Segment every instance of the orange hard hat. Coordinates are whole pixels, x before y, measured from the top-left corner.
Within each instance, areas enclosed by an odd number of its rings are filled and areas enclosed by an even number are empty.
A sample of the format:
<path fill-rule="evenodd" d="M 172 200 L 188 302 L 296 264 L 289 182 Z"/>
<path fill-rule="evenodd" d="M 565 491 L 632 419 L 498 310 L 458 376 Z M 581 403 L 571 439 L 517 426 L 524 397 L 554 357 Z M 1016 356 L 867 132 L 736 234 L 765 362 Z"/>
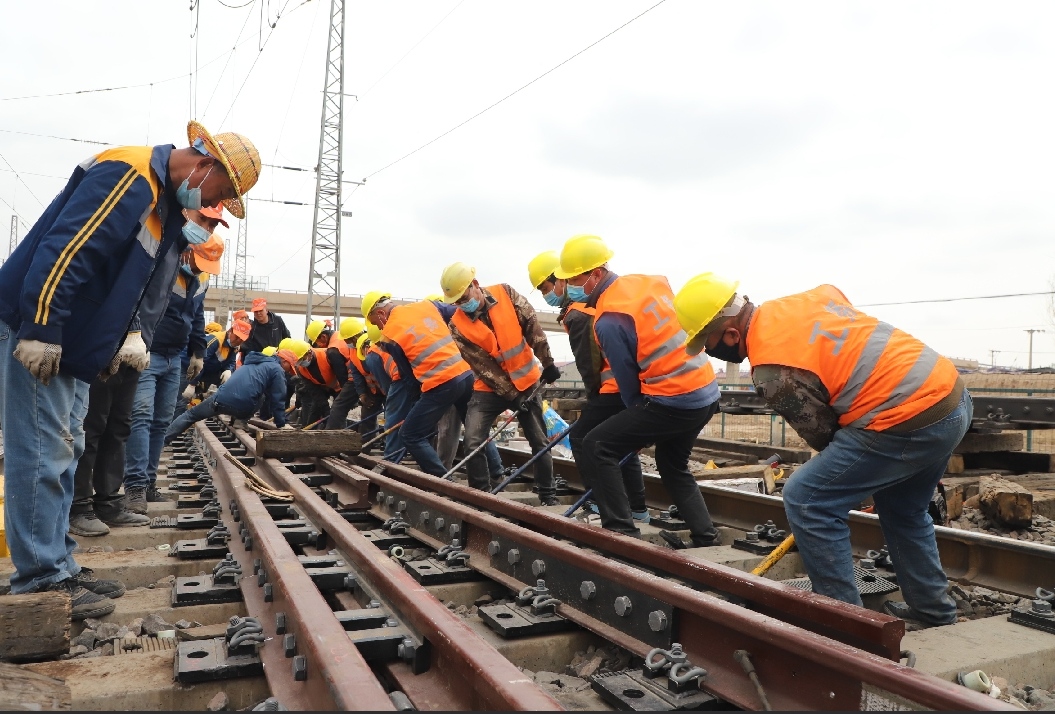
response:
<path fill-rule="evenodd" d="M 220 259 L 224 251 L 224 243 L 217 235 L 213 234 L 209 238 L 205 243 L 192 245 L 191 249 L 195 266 L 201 271 L 215 275 L 221 274 L 221 264 Z"/>
<path fill-rule="evenodd" d="M 243 340 L 248 339 L 251 333 L 251 326 L 247 321 L 241 320 L 235 320 L 232 329 L 234 334 Z"/>
<path fill-rule="evenodd" d="M 252 303 L 251 311 L 254 312 L 261 310 L 266 310 L 267 306 L 266 299 L 262 298 L 255 298 Z"/>
<path fill-rule="evenodd" d="M 215 219 L 226 228 L 230 227 L 227 221 L 223 219 L 223 204 L 221 203 L 214 206 L 203 207 L 198 211 L 204 216 Z"/>

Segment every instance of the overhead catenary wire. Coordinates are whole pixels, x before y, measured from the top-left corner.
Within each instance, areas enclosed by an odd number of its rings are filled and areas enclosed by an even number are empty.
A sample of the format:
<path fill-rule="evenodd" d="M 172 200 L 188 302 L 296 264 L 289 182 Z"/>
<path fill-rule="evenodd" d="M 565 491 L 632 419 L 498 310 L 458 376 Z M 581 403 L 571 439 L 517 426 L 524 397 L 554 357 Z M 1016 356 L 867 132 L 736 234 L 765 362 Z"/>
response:
<path fill-rule="evenodd" d="M 23 184 L 37 203 L 43 208 L 44 204 L 36 195 L 32 190 L 28 183 L 24 180 L 20 174 L 2 154 L 0 154 L 0 160 L 2 160 L 15 175 L 16 179 Z"/>
<path fill-rule="evenodd" d="M 997 299 L 1024 297 L 1045 296 L 1055 295 L 1055 291 L 1049 291 L 1003 294 L 979 296 L 975 296 L 929 299 L 861 304 L 854 307 L 879 307 L 904 305 L 925 304 L 943 303 L 963 301 Z"/>
<path fill-rule="evenodd" d="M 421 151 L 491 110 L 542 79 L 589 50 L 653 10 L 663 4 L 666 0 L 659 1 L 569 57 L 540 75 L 458 124 L 410 152 L 366 175 L 363 181 L 380 173 Z"/>

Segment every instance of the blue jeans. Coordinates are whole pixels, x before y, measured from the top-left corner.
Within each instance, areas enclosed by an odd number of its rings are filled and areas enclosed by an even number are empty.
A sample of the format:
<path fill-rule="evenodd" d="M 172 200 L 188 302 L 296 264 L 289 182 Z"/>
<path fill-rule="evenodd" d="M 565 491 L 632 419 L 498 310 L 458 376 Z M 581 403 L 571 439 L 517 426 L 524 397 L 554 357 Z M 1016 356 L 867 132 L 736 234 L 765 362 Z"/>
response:
<path fill-rule="evenodd" d="M 126 449 L 125 471 L 124 482 L 126 489 L 133 487 L 152 487 L 156 482 L 156 474 L 166 430 L 171 422 L 180 383 L 182 368 L 179 354 L 167 357 L 151 352 L 149 367 L 140 374 L 132 415 L 132 427 Z"/>
<path fill-rule="evenodd" d="M 418 400 L 411 408 L 400 431 L 407 450 L 418 464 L 420 470 L 435 476 L 443 476 L 447 471 L 429 440 L 437 430 L 438 422 L 452 405 L 457 409 L 460 420 L 464 421 L 469 401 L 473 393 L 473 379 L 471 374 L 466 374 L 423 393 Z"/>
<path fill-rule="evenodd" d="M 219 414 L 230 414 L 230 411 L 225 409 L 215 401 L 215 394 L 205 399 L 173 420 L 163 438 L 166 445 L 196 422 L 213 417 Z"/>
<path fill-rule="evenodd" d="M 853 578 L 848 514 L 870 495 L 872 497 L 905 601 L 929 624 L 948 624 L 957 620 L 955 603 L 947 594 L 947 579 L 940 562 L 932 519 L 927 508 L 952 452 L 969 427 L 973 411 L 971 395 L 965 390 L 957 408 L 947 417 L 931 425 L 906 433 L 889 433 L 850 428 L 839 429 L 830 445 L 796 471 L 783 490 L 784 507 L 815 592 L 859 606 L 861 599 Z"/>
<path fill-rule="evenodd" d="M 405 419 L 415 401 L 417 391 L 408 387 L 402 379 L 391 382 L 385 401 L 385 427 L 389 428 Z M 403 427 L 385 437 L 385 446 L 383 458 L 393 462 L 404 449 Z"/>
<path fill-rule="evenodd" d="M 46 386 L 33 377 L 13 355 L 17 342 L 14 331 L 0 321 L 0 426 L 4 434 L 5 462 L 5 494 L 4 513 L 7 539 L 15 572 L 11 578 L 11 592 L 15 594 L 33 591 L 76 575 L 81 570 L 71 555 L 77 542 L 68 536 L 69 515 L 74 493 L 74 479 L 77 463 L 84 450 L 83 422 L 88 406 L 89 384 L 59 374 Z"/>

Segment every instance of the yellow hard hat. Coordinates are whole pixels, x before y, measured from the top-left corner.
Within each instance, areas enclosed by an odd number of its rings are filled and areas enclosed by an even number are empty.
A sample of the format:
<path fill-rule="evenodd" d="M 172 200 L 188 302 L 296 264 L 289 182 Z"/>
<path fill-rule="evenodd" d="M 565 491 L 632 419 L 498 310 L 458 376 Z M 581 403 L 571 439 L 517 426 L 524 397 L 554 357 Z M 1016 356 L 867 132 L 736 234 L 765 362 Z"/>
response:
<path fill-rule="evenodd" d="M 567 240 L 560 254 L 560 264 L 554 271 L 555 278 L 568 279 L 593 270 L 605 264 L 614 256 L 614 253 L 599 236 L 581 234 L 572 237 Z"/>
<path fill-rule="evenodd" d="M 529 262 L 528 267 L 529 280 L 533 288 L 540 289 L 541 284 L 547 280 L 560 266 L 560 255 L 554 250 L 542 252 L 536 256 Z"/>
<path fill-rule="evenodd" d="M 263 349 L 262 352 L 265 356 L 274 356 L 278 349 L 276 346 L 268 346 Z"/>
<path fill-rule="evenodd" d="M 476 268 L 461 262 L 455 262 L 444 269 L 440 279 L 440 286 L 443 293 L 443 301 L 447 303 L 453 303 L 461 298 L 476 276 Z"/>
<path fill-rule="evenodd" d="M 277 347 L 278 350 L 291 349 L 294 341 L 292 338 L 285 338 L 280 341 Z"/>
<path fill-rule="evenodd" d="M 430 301 L 443 301 L 444 297 L 442 294 L 434 293 L 426 296 L 423 300 Z"/>
<path fill-rule="evenodd" d="M 382 332 L 380 328 L 372 323 L 367 323 L 367 334 L 369 339 L 372 344 L 375 344 L 381 340 L 382 336 Z"/>
<path fill-rule="evenodd" d="M 303 359 L 311 350 L 311 346 L 306 341 L 300 340 L 291 340 L 291 342 L 287 348 L 291 350 L 296 356 L 298 360 Z"/>
<path fill-rule="evenodd" d="M 205 326 L 204 331 L 209 334 L 219 334 L 225 331 L 223 327 L 220 323 L 214 322 L 210 322 Z"/>
<path fill-rule="evenodd" d="M 705 328 L 715 320 L 735 296 L 740 281 L 730 281 L 711 272 L 706 272 L 693 277 L 674 297 L 674 308 L 679 323 L 688 335 L 684 345 L 690 354 L 697 354 L 703 350 L 706 336 Z"/>
<path fill-rule="evenodd" d="M 362 360 L 366 358 L 366 346 L 370 341 L 369 334 L 361 334 L 356 341 L 355 346 L 359 359 Z"/>
<path fill-rule="evenodd" d="M 377 303 L 383 299 L 391 299 L 391 294 L 383 291 L 370 291 L 362 298 L 361 309 L 363 317 L 369 323 L 369 314 Z"/>
<path fill-rule="evenodd" d="M 347 340 L 363 332 L 366 328 L 363 320 L 355 317 L 348 317 L 341 320 L 339 330 L 339 334 L 342 339 Z"/>
<path fill-rule="evenodd" d="M 309 343 L 314 343 L 318 338 L 322 332 L 326 329 L 325 321 L 316 319 L 310 322 L 306 328 L 305 332 Z"/>

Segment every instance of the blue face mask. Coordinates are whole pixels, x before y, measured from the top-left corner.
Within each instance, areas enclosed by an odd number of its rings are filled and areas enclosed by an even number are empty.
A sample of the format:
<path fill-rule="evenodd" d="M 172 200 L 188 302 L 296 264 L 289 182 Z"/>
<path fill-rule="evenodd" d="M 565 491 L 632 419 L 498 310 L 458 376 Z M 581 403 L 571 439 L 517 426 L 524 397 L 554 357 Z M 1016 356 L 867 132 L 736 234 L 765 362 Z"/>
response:
<path fill-rule="evenodd" d="M 182 228 L 182 233 L 184 237 L 190 244 L 195 245 L 203 244 L 209 239 L 211 234 L 208 231 L 192 221 L 187 221 Z"/>
<path fill-rule="evenodd" d="M 180 269 L 186 276 L 190 277 L 194 277 L 194 273 L 192 267 L 188 264 L 185 263 L 180 265 Z"/>
<path fill-rule="evenodd" d="M 212 166 L 211 165 L 202 181 L 197 188 L 189 188 L 189 182 L 190 176 L 188 176 L 176 190 L 176 197 L 179 204 L 184 208 L 195 210 L 199 210 L 203 207 L 202 200 L 201 187 L 211 172 Z M 194 172 L 192 171 L 191 177 Z"/>
<path fill-rule="evenodd" d="M 560 307 L 562 303 L 562 297 L 551 291 L 548 293 L 544 293 L 543 297 L 548 305 L 555 307 Z"/>
<path fill-rule="evenodd" d="M 583 287 L 573 285 L 569 283 L 565 288 L 565 292 L 571 302 L 586 302 L 588 295 Z"/>
<path fill-rule="evenodd" d="M 457 307 L 463 311 L 470 314 L 476 312 L 480 306 L 480 301 L 476 298 L 472 298 L 464 302 L 457 304 Z"/>

